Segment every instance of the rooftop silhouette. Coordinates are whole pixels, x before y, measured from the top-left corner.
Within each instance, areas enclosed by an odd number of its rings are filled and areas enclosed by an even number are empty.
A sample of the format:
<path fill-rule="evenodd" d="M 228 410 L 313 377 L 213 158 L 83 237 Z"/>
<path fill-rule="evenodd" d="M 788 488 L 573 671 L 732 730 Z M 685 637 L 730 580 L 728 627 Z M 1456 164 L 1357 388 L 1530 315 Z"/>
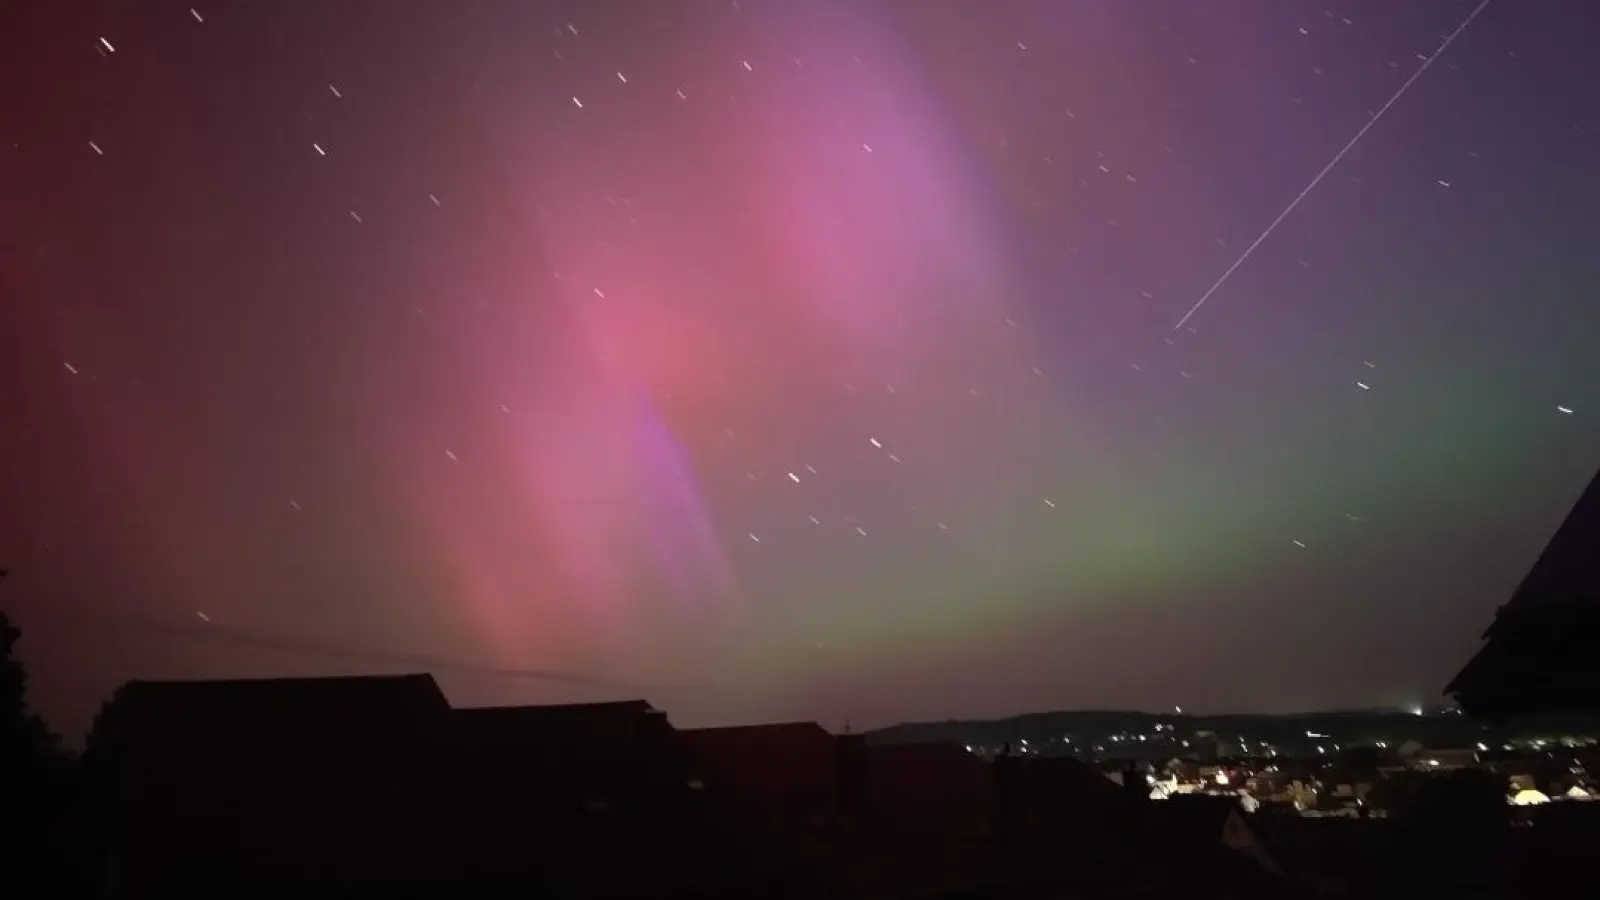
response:
<path fill-rule="evenodd" d="M 1600 656 L 1593 652 L 1592 636 L 1600 626 L 1600 476 L 1598 472 L 1506 605 L 1501 608 L 1484 636 L 1486 643 L 1445 689 L 1470 714 L 1495 719 L 1549 712 L 1600 712 Z"/>
<path fill-rule="evenodd" d="M 984 760 L 951 743 L 874 746 L 862 735 L 833 735 L 813 722 L 681 731 L 646 700 L 542 707 L 452 708 L 428 674 L 375 677 L 128 683 L 104 708 L 86 753 L 105 799 L 107 882 L 112 897 L 238 888 L 242 885 L 519 884 L 562 897 L 905 897 L 1026 886 L 1099 890 L 1127 884 L 1191 886 L 1283 888 L 1240 820 L 1148 808 L 1094 769 L 1072 758 Z"/>

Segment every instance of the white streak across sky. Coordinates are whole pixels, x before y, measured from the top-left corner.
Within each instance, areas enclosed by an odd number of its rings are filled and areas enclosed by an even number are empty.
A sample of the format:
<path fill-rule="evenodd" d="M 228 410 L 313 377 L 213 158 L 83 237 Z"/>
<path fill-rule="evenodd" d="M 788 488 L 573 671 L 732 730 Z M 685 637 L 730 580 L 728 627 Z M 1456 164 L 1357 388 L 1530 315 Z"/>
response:
<path fill-rule="evenodd" d="M 1384 104 L 1354 135 L 1203 294 L 1191 308 L 1176 322 L 1173 331 L 1181 330 L 1201 309 L 1207 302 L 1270 236 L 1273 232 L 1326 177 L 1404 95 L 1467 28 L 1489 4 L 1491 0 L 1482 0 L 1456 29 L 1446 36 L 1433 54 L 1429 55 Z"/>

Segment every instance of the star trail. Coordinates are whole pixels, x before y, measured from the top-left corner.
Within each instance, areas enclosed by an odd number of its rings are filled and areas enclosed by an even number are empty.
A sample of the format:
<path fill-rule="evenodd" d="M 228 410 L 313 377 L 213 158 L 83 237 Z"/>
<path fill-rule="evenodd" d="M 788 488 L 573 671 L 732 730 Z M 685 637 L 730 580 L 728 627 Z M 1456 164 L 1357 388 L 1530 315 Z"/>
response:
<path fill-rule="evenodd" d="M 1074 707 L 1259 711 L 1428 702 L 1460 665 L 1600 462 L 1600 321 L 1595 232 L 1593 8 L 1572 2 L 1217 0 L 1213 2 L 549 2 L 24 3 L 0 49 L 12 85 L 0 131 L 3 244 L 0 549 L 42 707 L 71 730 L 123 679 L 435 670 L 457 703 L 548 702 L 644 695 L 686 724 L 802 719 L 863 724 Z"/>

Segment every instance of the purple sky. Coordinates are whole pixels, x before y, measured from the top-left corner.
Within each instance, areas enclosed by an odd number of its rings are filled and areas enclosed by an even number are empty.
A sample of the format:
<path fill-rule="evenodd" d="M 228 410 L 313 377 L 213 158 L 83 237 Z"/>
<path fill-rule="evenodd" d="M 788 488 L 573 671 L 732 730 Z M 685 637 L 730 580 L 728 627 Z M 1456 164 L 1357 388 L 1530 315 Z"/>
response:
<path fill-rule="evenodd" d="M 1492 3 L 1441 53 L 1477 2 L 787 2 L 578 2 L 26 3 L 0 31 L 0 63 L 22 91 L 0 99 L 0 302 L 0 560 L 42 708 L 70 733 L 121 679 L 436 670 L 456 703 L 550 702 L 644 695 L 685 724 L 816 718 L 831 727 L 1086 706 L 1246 711 L 1421 702 L 1438 695 L 1600 462 L 1600 320 L 1594 223 L 1600 65 L 1583 37 L 1596 12 L 1583 2 Z"/>

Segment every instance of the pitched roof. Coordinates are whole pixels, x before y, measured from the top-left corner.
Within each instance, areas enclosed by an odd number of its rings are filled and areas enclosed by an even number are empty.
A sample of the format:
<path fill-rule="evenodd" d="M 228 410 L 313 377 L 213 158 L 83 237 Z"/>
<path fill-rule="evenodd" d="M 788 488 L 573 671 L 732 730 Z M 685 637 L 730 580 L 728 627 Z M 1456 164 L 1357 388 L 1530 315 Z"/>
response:
<path fill-rule="evenodd" d="M 992 819 L 993 786 L 983 762 L 952 744 L 867 745 L 858 741 L 842 748 L 855 756 L 841 759 L 854 769 L 849 806 L 843 813 L 843 835 L 833 862 L 833 875 L 844 889 L 871 896 L 904 896 L 984 883 L 992 876 L 992 846 L 987 834 Z"/>
<path fill-rule="evenodd" d="M 179 747 L 222 741 L 268 741 L 280 745 L 310 740 L 322 744 L 441 721 L 450 706 L 431 675 L 419 675 L 181 681 L 130 681 L 118 690 L 102 711 L 90 739 L 96 751 L 123 752 L 142 742 L 156 742 L 164 753 Z"/>
<path fill-rule="evenodd" d="M 1149 826 L 1147 848 L 1157 851 L 1150 863 L 1167 877 L 1211 887 L 1226 885 L 1245 896 L 1281 896 L 1285 888 L 1279 867 L 1247 822 L 1237 797 L 1190 794 L 1147 803 L 1144 810 Z"/>
<path fill-rule="evenodd" d="M 583 802 L 614 802 L 623 794 L 688 791 L 687 753 L 666 716 L 642 700 L 621 702 L 546 706 L 454 709 L 450 714 L 451 731 L 463 754 L 464 766 L 481 770 L 464 776 L 508 779 L 559 805 L 577 799 Z"/>
<path fill-rule="evenodd" d="M 1025 758 L 1013 761 L 1019 781 L 1032 795 L 1061 798 L 1071 798 L 1074 802 L 1108 815 L 1118 814 L 1124 805 L 1124 788 L 1090 765 L 1072 757 L 1053 757 L 1049 758 Z"/>
<path fill-rule="evenodd" d="M 804 811 L 807 816 L 830 813 L 836 790 L 838 745 L 834 736 L 816 723 L 782 723 L 769 725 L 685 730 L 678 735 L 694 761 L 698 776 L 758 804 L 790 803 L 790 814 L 800 813 L 798 806 L 815 807 Z"/>
<path fill-rule="evenodd" d="M 1241 811 L 1242 807 L 1236 798 L 1201 794 L 1178 794 L 1164 801 L 1151 804 L 1150 810 L 1160 826 L 1172 833 L 1207 842 L 1220 843 L 1230 819 Z"/>
<path fill-rule="evenodd" d="M 957 744 L 940 742 L 902 745 L 875 745 L 867 748 L 868 773 L 865 786 L 869 797 L 878 802 L 895 803 L 906 802 L 915 803 L 918 798 L 950 800 L 977 797 L 987 804 L 993 791 L 989 765 Z"/>
<path fill-rule="evenodd" d="M 1053 878 L 1082 883 L 1104 883 L 1133 862 L 1132 851 L 1139 840 L 1134 810 L 1123 788 L 1092 766 L 1071 757 L 1034 758 L 1024 757 L 1007 760 L 997 773 L 1009 781 L 1002 818 L 1009 842 L 1036 878 Z"/>
<path fill-rule="evenodd" d="M 140 776 L 119 782 L 129 825 L 123 831 L 123 862 L 154 872 L 193 852 L 215 852 L 228 870 L 339 871 L 353 877 L 410 877 L 429 872 L 599 887 L 629 897 L 654 885 L 711 887 L 790 876 L 802 867 L 770 849 L 764 835 L 691 784 L 687 754 L 666 717 L 644 702 L 452 710 L 430 676 L 129 683 L 104 710 L 100 748 L 127 774 L 130 761 Z M 249 834 L 244 843 L 206 850 L 202 825 L 218 817 L 240 817 L 217 835 Z M 193 763 L 206 763 L 205 778 L 194 778 Z"/>
<path fill-rule="evenodd" d="M 1600 603 L 1600 508 L 1600 473 L 1598 471 L 1514 593 L 1508 605 L 1519 607 L 1571 602 Z"/>
<path fill-rule="evenodd" d="M 468 737 L 503 742 L 520 747 L 532 744 L 583 742 L 602 746 L 637 740 L 644 736 L 672 731 L 665 715 L 643 700 L 617 702 L 542 706 L 457 708 L 450 712 L 455 727 Z"/>
<path fill-rule="evenodd" d="M 471 825 L 487 844 L 502 848 L 474 854 L 475 865 L 514 875 L 533 873 L 552 885 L 574 884 L 626 894 L 653 885 L 713 885 L 794 874 L 800 865 L 775 851 L 762 829 L 699 784 L 691 750 L 663 714 L 644 701 L 555 706 L 463 709 L 451 713 L 462 755 L 461 793 L 493 800 L 480 804 L 480 817 Z"/>
<path fill-rule="evenodd" d="M 1591 652 L 1589 636 L 1600 630 L 1600 477 L 1598 473 L 1485 634 L 1486 643 L 1445 689 L 1470 713 L 1502 718 L 1523 713 L 1600 711 L 1600 659 Z"/>

